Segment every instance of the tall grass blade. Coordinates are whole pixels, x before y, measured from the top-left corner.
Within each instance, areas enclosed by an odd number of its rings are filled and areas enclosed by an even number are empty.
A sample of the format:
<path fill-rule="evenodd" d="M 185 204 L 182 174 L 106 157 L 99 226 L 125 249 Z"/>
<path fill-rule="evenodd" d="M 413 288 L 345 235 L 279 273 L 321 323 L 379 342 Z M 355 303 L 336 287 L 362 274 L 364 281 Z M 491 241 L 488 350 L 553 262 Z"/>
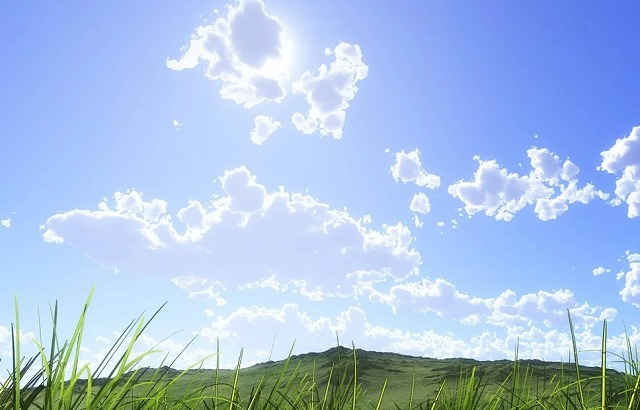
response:
<path fill-rule="evenodd" d="M 14 299 L 15 317 L 15 336 L 13 333 L 13 325 L 12 328 L 13 362 L 13 376 L 14 398 L 14 409 L 20 409 L 21 379 L 21 365 L 20 342 L 20 335 L 19 316 L 17 295 Z"/>
<path fill-rule="evenodd" d="M 601 406 L 602 410 L 606 410 L 607 406 L 606 385 L 606 364 L 607 346 L 606 342 L 607 334 L 607 321 L 608 320 L 604 319 L 602 336 L 601 355 Z"/>
<path fill-rule="evenodd" d="M 238 383 L 241 364 L 242 359 L 243 355 L 243 349 L 241 349 L 235 372 L 231 393 L 229 404 L 229 410 L 233 410 L 234 405 L 239 407 L 239 400 L 240 402 L 238 391 Z"/>
<path fill-rule="evenodd" d="M 582 380 L 580 376 L 580 371 L 578 353 L 577 345 L 576 341 L 575 332 L 569 309 L 567 309 L 568 319 L 569 323 L 572 342 L 572 350 L 573 354 L 577 380 L 576 383 L 579 398 L 579 402 L 582 408 L 585 408 L 585 404 L 583 391 L 582 384 Z"/>
<path fill-rule="evenodd" d="M 356 410 L 357 394 L 357 361 L 355 344 L 354 344 L 352 340 L 352 346 L 354 366 L 353 383 L 353 393 L 352 406 L 352 410 Z"/>
<path fill-rule="evenodd" d="M 380 410 L 383 398 L 384 393 L 386 388 L 387 383 L 387 379 L 385 379 L 381 392 L 376 405 L 375 410 Z M 411 405 L 410 404 L 409 409 L 411 409 Z"/>

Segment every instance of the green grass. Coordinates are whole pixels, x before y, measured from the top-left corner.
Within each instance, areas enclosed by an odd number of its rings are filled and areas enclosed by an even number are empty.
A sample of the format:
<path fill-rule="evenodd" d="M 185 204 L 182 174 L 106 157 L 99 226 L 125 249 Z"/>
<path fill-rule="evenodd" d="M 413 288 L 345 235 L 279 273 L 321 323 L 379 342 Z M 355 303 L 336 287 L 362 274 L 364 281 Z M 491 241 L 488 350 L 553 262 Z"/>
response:
<path fill-rule="evenodd" d="M 537 360 L 520 360 L 516 349 L 513 360 L 479 361 L 468 359 L 434 359 L 337 347 L 322 353 L 291 355 L 284 361 L 263 363 L 242 369 L 242 352 L 234 369 L 220 369 L 218 356 L 216 369 L 200 368 L 206 358 L 185 370 L 174 370 L 166 355 L 159 368 L 139 367 L 146 356 L 164 353 L 152 350 L 136 356 L 132 354 L 135 343 L 162 307 L 147 320 L 141 316 L 129 323 L 101 363 L 93 369 L 80 364 L 80 349 L 91 292 L 70 337 L 62 340 L 57 332 L 58 314 L 57 302 L 50 310 L 52 329 L 50 338 L 34 340 L 39 352 L 34 358 L 21 358 L 19 308 L 15 302 L 15 321 L 12 327 L 12 370 L 4 382 L 0 382 L 0 410 L 13 409 L 73 410 L 78 409 L 223 409 L 227 410 L 282 409 L 328 410 L 383 409 L 405 410 L 424 409 L 639 409 L 640 376 L 637 350 L 628 342 L 627 351 L 618 356 L 624 362 L 624 372 L 606 368 L 607 350 L 607 323 L 603 323 L 600 367 L 580 366 L 577 345 L 570 314 L 568 320 L 573 343 L 573 361 L 569 363 L 545 362 Z"/>

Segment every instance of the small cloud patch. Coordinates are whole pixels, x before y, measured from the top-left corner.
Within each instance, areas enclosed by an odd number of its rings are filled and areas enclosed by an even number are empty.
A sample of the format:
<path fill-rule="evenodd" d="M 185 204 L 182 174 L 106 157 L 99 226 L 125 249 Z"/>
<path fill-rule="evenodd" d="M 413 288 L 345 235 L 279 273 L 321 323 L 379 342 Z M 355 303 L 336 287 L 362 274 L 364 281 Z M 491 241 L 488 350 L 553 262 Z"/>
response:
<path fill-rule="evenodd" d="M 254 128 L 251 133 L 250 137 L 252 142 L 257 145 L 260 145 L 266 141 L 277 129 L 281 127 L 281 123 L 275 120 L 271 117 L 263 115 L 258 115 L 254 121 Z"/>

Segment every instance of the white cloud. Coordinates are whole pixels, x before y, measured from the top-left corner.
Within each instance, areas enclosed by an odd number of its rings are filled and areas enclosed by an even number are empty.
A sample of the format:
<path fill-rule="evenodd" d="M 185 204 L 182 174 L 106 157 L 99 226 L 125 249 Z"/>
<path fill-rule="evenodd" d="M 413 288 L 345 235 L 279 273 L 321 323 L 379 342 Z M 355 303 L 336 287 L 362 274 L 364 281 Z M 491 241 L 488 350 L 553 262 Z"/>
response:
<path fill-rule="evenodd" d="M 192 345 L 187 348 L 186 344 L 171 337 L 165 337 L 158 339 L 146 332 L 141 334 L 137 341 L 133 345 L 131 357 L 144 356 L 139 363 L 140 367 L 148 366 L 157 367 L 171 363 L 173 368 L 184 369 L 202 363 L 204 367 L 214 367 L 216 363 L 216 351 L 212 349 L 206 349 Z M 79 366 L 88 365 L 94 376 L 99 364 L 107 357 L 121 357 L 132 342 L 131 337 L 126 337 L 121 345 L 117 343 L 120 333 L 116 331 L 108 336 L 98 336 L 99 346 L 92 349 L 83 347 Z M 115 360 L 102 364 L 103 369 L 100 375 L 104 376 L 110 372 L 115 364 Z M 115 354 L 111 351 L 118 344 L 119 347 L 115 349 Z"/>
<path fill-rule="evenodd" d="M 359 348 L 374 350 L 382 350 L 413 354 L 427 355 L 431 357 L 452 357 L 456 356 L 477 357 L 473 350 L 472 345 L 457 339 L 451 334 L 438 334 L 433 331 L 414 333 L 374 325 L 369 322 L 364 311 L 360 308 L 351 306 L 332 317 L 322 316 L 314 318 L 295 304 L 286 304 L 280 308 L 269 308 L 254 306 L 250 308 L 241 308 L 226 316 L 218 316 L 211 326 L 201 330 L 200 335 L 213 343 L 219 336 L 223 346 L 231 342 L 235 348 L 244 347 L 247 352 L 259 352 L 265 349 L 265 341 L 275 336 L 276 342 L 275 358 L 285 356 L 294 340 L 296 351 L 321 351 L 335 345 L 337 335 L 342 344 L 350 347 L 351 341 Z M 264 335 L 264 338 L 255 338 L 256 334 Z"/>
<path fill-rule="evenodd" d="M 567 308 L 571 310 L 574 323 L 592 326 L 600 321 L 601 315 L 605 312 L 610 321 L 615 317 L 616 310 L 611 308 L 605 309 L 578 302 L 571 291 L 567 290 L 546 291 L 542 290 L 518 297 L 512 290 L 505 290 L 495 298 L 482 298 L 471 296 L 458 290 L 455 285 L 439 277 L 434 282 L 424 278 L 421 282 L 407 282 L 394 285 L 386 292 L 377 291 L 372 284 L 364 284 L 358 291 L 372 302 L 388 304 L 395 314 L 423 313 L 432 312 L 441 317 L 454 320 L 464 324 L 474 324 L 485 323 L 507 328 L 515 326 L 530 326 L 555 327 L 565 325 Z"/>
<path fill-rule="evenodd" d="M 225 195 L 206 205 L 194 200 L 178 211 L 175 219 L 168 214 L 166 201 L 156 199 L 147 202 L 136 190 L 115 194 L 112 204 L 103 202 L 97 210 L 76 209 L 50 216 L 45 224 L 44 240 L 53 243 L 68 243 L 103 266 L 120 272 L 170 278 L 183 277 L 205 278 L 208 283 L 194 282 L 190 286 L 201 286 L 189 290 L 184 281 L 180 282 L 194 297 L 216 297 L 217 287 L 210 291 L 210 284 L 219 282 L 230 290 L 274 276 L 281 284 L 296 284 L 301 294 L 312 294 L 320 290 L 324 296 L 353 293 L 348 277 L 363 271 L 397 280 L 405 279 L 416 272 L 421 261 L 420 254 L 412 248 L 413 236 L 407 227 L 401 224 L 383 226 L 379 231 L 366 225 L 366 217 L 358 221 L 345 211 L 336 210 L 308 195 L 286 192 L 283 187 L 277 192 L 268 192 L 244 166 L 226 172 L 220 180 Z"/>
<path fill-rule="evenodd" d="M 420 152 L 417 148 L 407 154 L 403 150 L 395 154 L 396 162 L 390 168 L 391 173 L 395 181 L 401 181 L 406 184 L 408 182 L 413 182 L 418 186 L 430 189 L 434 189 L 440 187 L 440 177 L 434 174 L 430 174 L 423 169 L 420 157 Z"/>
<path fill-rule="evenodd" d="M 273 275 L 268 278 L 263 280 L 262 280 L 246 284 L 239 289 L 244 290 L 250 290 L 262 288 L 266 288 L 271 289 L 278 293 L 286 292 L 290 286 L 278 282 L 277 278 Z"/>
<path fill-rule="evenodd" d="M 195 68 L 202 60 L 208 64 L 204 75 L 213 80 L 220 80 L 222 84 L 220 95 L 248 108 L 266 101 L 281 102 L 286 93 L 282 82 L 289 74 L 277 67 L 285 68 L 286 50 L 288 42 L 284 34 L 284 28 L 280 21 L 267 13 L 262 0 L 240 0 L 234 5 L 228 6 L 228 15 L 226 19 L 222 17 L 216 19 L 214 23 L 198 27 L 182 57 L 177 60 L 167 59 L 167 67 L 173 70 L 181 70 Z"/>
<path fill-rule="evenodd" d="M 609 269 L 602 267 L 598 267 L 594 269 L 593 270 L 592 272 L 594 276 L 598 276 L 603 274 L 606 273 L 611 272 L 611 269 Z"/>
<path fill-rule="evenodd" d="M 611 204 L 618 205 L 625 201 L 629 209 L 627 215 L 630 218 L 635 218 L 640 216 L 640 126 L 633 128 L 628 136 L 623 138 L 617 139 L 616 143 L 609 149 L 601 153 L 602 161 L 598 169 L 613 174 L 621 174 L 616 181 L 615 197 Z"/>
<path fill-rule="evenodd" d="M 172 282 L 179 288 L 188 292 L 189 299 L 196 300 L 215 300 L 216 306 L 221 307 L 227 304 L 226 298 L 221 297 L 221 293 L 226 290 L 225 286 L 219 281 L 212 281 L 202 277 L 188 276 L 179 276 L 171 279 Z"/>
<path fill-rule="evenodd" d="M 11 334 L 10 329 L 4 326 L 0 326 L 0 345 L 5 345 L 9 343 L 11 339 Z"/>
<path fill-rule="evenodd" d="M 426 214 L 430 212 L 430 204 L 429 199 L 425 193 L 419 192 L 414 195 L 410 204 L 410 210 L 417 213 Z"/>
<path fill-rule="evenodd" d="M 258 115 L 254 121 L 255 125 L 252 131 L 250 136 L 253 143 L 257 145 L 261 145 L 263 143 L 281 126 L 280 122 L 275 120 L 271 117 L 263 115 Z"/>
<path fill-rule="evenodd" d="M 11 349 L 12 341 L 12 328 L 7 326 L 0 325 L 0 351 L 6 349 Z M 25 347 L 28 349 L 34 349 L 33 341 L 36 336 L 34 332 L 26 331 L 20 328 L 19 337 L 19 341 L 21 348 Z"/>
<path fill-rule="evenodd" d="M 636 307 L 640 307 L 640 253 L 632 253 L 627 251 L 626 255 L 629 266 L 629 270 L 624 274 L 625 282 L 624 288 L 620 292 L 623 301 L 631 303 Z"/>
<path fill-rule="evenodd" d="M 172 122 L 173 126 L 175 127 L 176 131 L 180 131 L 183 124 L 177 120 L 175 118 Z"/>
<path fill-rule="evenodd" d="M 9 228 L 11 227 L 12 219 L 10 218 L 0 219 L 0 225 L 5 228 Z"/>
<path fill-rule="evenodd" d="M 562 162 L 557 155 L 544 148 L 533 147 L 527 151 L 532 169 L 530 173 L 522 176 L 515 173 L 509 173 L 505 168 L 501 168 L 495 160 L 485 161 L 475 158 L 480 165 L 475 173 L 473 181 L 459 181 L 448 187 L 449 194 L 460 199 L 465 205 L 464 210 L 471 216 L 482 211 L 498 220 L 510 221 L 516 213 L 528 205 L 534 205 L 534 211 L 539 219 L 545 221 L 555 219 L 568 210 L 570 204 L 577 202 L 586 204 L 595 198 L 607 199 L 608 195 L 598 190 L 591 184 L 587 184 L 581 188 L 577 187 L 579 168 L 568 159 Z"/>
<path fill-rule="evenodd" d="M 292 117 L 292 122 L 301 133 L 310 134 L 319 129 L 320 134 L 324 136 L 331 134 L 334 139 L 341 139 L 343 126 L 345 121 L 346 110 L 358 90 L 357 82 L 366 78 L 368 73 L 368 67 L 362 60 L 362 53 L 359 46 L 342 42 L 332 50 L 325 51 L 326 55 L 334 54 L 335 58 L 328 69 L 326 65 L 320 66 L 316 76 L 307 71 L 293 85 L 293 94 L 304 94 L 310 107 L 306 117 L 300 113 L 295 113 Z"/>
<path fill-rule="evenodd" d="M 568 331 L 559 331 L 543 325 L 515 325 L 491 331 L 483 330 L 462 339 L 452 331 L 440 332 L 433 330 L 413 332 L 378 325 L 370 322 L 364 310 L 354 306 L 348 307 L 334 316 L 324 316 L 314 317 L 296 304 L 286 304 L 279 308 L 270 308 L 257 306 L 239 308 L 227 315 L 217 316 L 210 326 L 202 329 L 199 334 L 205 339 L 213 343 L 220 337 L 222 346 L 229 350 L 230 346 L 238 349 L 242 346 L 248 354 L 259 355 L 267 350 L 273 337 L 276 341 L 273 358 L 285 358 L 294 341 L 297 352 L 321 351 L 335 345 L 336 334 L 343 345 L 349 345 L 352 340 L 356 347 L 368 350 L 387 351 L 438 358 L 465 357 L 483 360 L 512 359 L 514 348 L 519 345 L 519 357 L 552 360 L 566 359 L 567 353 L 571 351 L 571 338 Z M 597 349 L 600 345 L 600 332 L 594 325 L 577 324 L 575 318 L 580 312 L 576 310 L 573 314 L 579 350 Z M 624 335 L 609 334 L 610 351 L 620 351 L 626 348 Z M 640 334 L 634 326 L 629 334 L 631 341 L 639 340 Z M 537 300 L 540 306 L 550 309 L 556 308 L 553 303 Z M 603 310 L 600 317 L 606 318 L 615 316 L 615 311 Z M 581 360 L 586 364 L 596 362 L 600 358 L 594 354 L 592 362 L 583 356 Z M 546 294 L 537 294 L 538 299 L 549 296 Z M 566 310 L 563 324 L 566 329 Z M 468 323 L 475 321 L 470 315 Z M 256 339 L 256 333 L 264 336 Z"/>

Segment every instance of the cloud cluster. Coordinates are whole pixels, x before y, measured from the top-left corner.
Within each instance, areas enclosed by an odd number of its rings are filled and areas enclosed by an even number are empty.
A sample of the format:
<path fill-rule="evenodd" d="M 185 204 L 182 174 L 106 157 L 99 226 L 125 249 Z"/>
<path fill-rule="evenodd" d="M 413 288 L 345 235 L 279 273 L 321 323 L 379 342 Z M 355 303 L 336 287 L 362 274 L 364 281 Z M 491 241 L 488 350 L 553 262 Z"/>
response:
<path fill-rule="evenodd" d="M 464 202 L 464 211 L 470 216 L 482 211 L 498 220 L 510 221 L 516 213 L 529 205 L 534 205 L 534 211 L 539 219 L 545 221 L 554 219 L 566 212 L 571 204 L 578 202 L 585 204 L 596 198 L 607 199 L 608 195 L 597 189 L 589 183 L 579 189 L 577 177 L 580 169 L 570 160 L 561 161 L 557 155 L 545 148 L 532 147 L 527 152 L 532 169 L 528 175 L 521 175 L 510 173 L 499 165 L 495 160 L 485 161 L 475 158 L 480 165 L 475 173 L 473 181 L 459 181 L 448 187 L 448 193 Z"/>
<path fill-rule="evenodd" d="M 11 227 L 12 219 L 10 218 L 0 219 L 0 226 L 1 226 L 8 229 L 9 228 Z"/>
<path fill-rule="evenodd" d="M 623 138 L 617 139 L 614 145 L 609 149 L 601 153 L 602 161 L 598 169 L 613 174 L 621 174 L 616 181 L 615 198 L 612 202 L 615 206 L 624 202 L 628 205 L 628 211 L 627 216 L 630 218 L 635 218 L 640 216 L 640 126 L 633 128 L 628 136 Z"/>
<path fill-rule="evenodd" d="M 255 124 L 250 136 L 252 142 L 257 145 L 261 145 L 263 143 L 281 126 L 280 122 L 275 120 L 271 117 L 263 115 L 258 115 L 254 121 Z"/>
<path fill-rule="evenodd" d="M 265 341 L 275 337 L 276 343 L 275 357 L 285 357 L 294 340 L 296 350 L 303 352 L 324 350 L 334 344 L 336 335 L 343 344 L 348 345 L 353 341 L 358 348 L 441 358 L 450 357 L 467 357 L 486 360 L 513 358 L 514 348 L 518 345 L 520 358 L 544 358 L 548 360 L 561 360 L 571 349 L 571 339 L 569 333 L 542 325 L 511 326 L 495 331 L 483 330 L 464 339 L 452 332 L 440 332 L 436 330 L 410 331 L 373 324 L 360 307 L 350 306 L 333 316 L 314 317 L 296 304 L 285 304 L 279 308 L 269 308 L 257 306 L 239 308 L 227 315 L 217 316 L 211 324 L 200 331 L 200 336 L 213 343 L 220 337 L 223 346 L 244 347 L 246 352 L 265 357 L 269 352 Z M 580 350 L 598 348 L 600 341 L 600 330 L 592 326 L 577 325 L 576 330 Z M 527 299 L 535 299 L 541 308 L 552 310 L 559 308 L 553 294 L 540 293 L 520 298 L 519 303 L 523 306 L 527 304 Z M 624 336 L 609 334 L 609 344 L 613 352 L 626 347 Z M 631 340 L 637 340 L 640 336 L 634 327 L 629 334 Z M 262 334 L 264 338 L 256 338 L 255 334 Z M 581 313 L 574 311 L 574 318 Z M 563 317 L 566 325 L 566 310 Z"/>
<path fill-rule="evenodd" d="M 626 254 L 626 258 L 629 265 L 628 271 L 624 274 L 625 282 L 624 288 L 620 292 L 623 301 L 631 303 L 636 307 L 640 307 L 640 253 L 633 253 L 627 250 Z"/>
<path fill-rule="evenodd" d="M 222 84 L 220 95 L 248 108 L 266 101 L 281 102 L 286 94 L 283 82 L 289 74 L 276 68 L 285 66 L 282 62 L 286 43 L 283 26 L 277 18 L 267 14 L 262 0 L 239 0 L 235 6 L 228 6 L 228 18 L 218 18 L 211 24 L 199 26 L 180 59 L 167 59 L 167 67 L 173 70 L 193 69 L 203 60 L 207 65 L 205 76 L 212 80 L 220 80 Z"/>
<path fill-rule="evenodd" d="M 395 153 L 395 162 L 390 168 L 391 174 L 395 181 L 400 181 L 404 183 L 413 183 L 418 186 L 428 189 L 434 189 L 440 187 L 440 177 L 434 174 L 430 174 L 423 169 L 420 157 L 420 152 L 417 148 L 406 154 L 404 150 Z M 430 212 L 431 208 L 429 198 L 424 192 L 416 192 L 410 202 L 409 208 L 414 214 L 413 216 L 415 227 L 423 227 L 423 222 L 420 221 L 418 214 L 426 214 Z"/>
<path fill-rule="evenodd" d="M 292 116 L 292 121 L 297 130 L 305 134 L 311 134 L 317 130 L 324 136 L 331 134 L 334 139 L 341 139 L 343 126 L 345 121 L 346 110 L 358 90 L 357 82 L 366 78 L 368 73 L 368 68 L 362 59 L 362 53 L 359 46 L 342 42 L 332 50 L 325 50 L 326 55 L 334 55 L 335 59 L 328 69 L 326 65 L 319 66 L 318 74 L 314 75 L 308 71 L 303 74 L 300 79 L 293 84 L 293 94 L 304 94 L 310 107 L 306 116 L 301 113 L 297 112 Z"/>
<path fill-rule="evenodd" d="M 434 174 L 430 174 L 422 168 L 422 164 L 420 158 L 420 152 L 417 148 L 407 154 L 403 150 L 395 154 L 395 163 L 391 166 L 390 171 L 395 181 L 400 181 L 404 183 L 412 182 L 416 184 L 417 186 L 429 189 L 434 189 L 440 187 L 440 177 Z"/>
<path fill-rule="evenodd" d="M 178 59 L 167 59 L 166 64 L 169 69 L 180 71 L 194 68 L 203 60 L 207 65 L 205 76 L 210 79 L 222 81 L 221 96 L 249 108 L 265 102 L 282 102 L 286 96 L 285 81 L 289 80 L 288 62 L 291 57 L 292 42 L 286 37 L 284 27 L 278 18 L 267 13 L 263 0 L 237 0 L 236 4 L 227 6 L 228 16 L 218 18 L 212 23 L 197 27 L 188 46 L 183 48 L 183 55 Z M 316 75 L 307 70 L 292 86 L 292 93 L 304 95 L 309 106 L 306 115 L 296 111 L 292 116 L 292 122 L 298 131 L 308 135 L 318 131 L 322 136 L 331 135 L 336 139 L 341 139 L 346 115 L 346 111 L 358 90 L 357 83 L 368 76 L 368 66 L 364 63 L 360 46 L 341 41 L 333 50 L 326 48 L 325 55 L 334 56 L 334 60 L 329 66 L 321 65 Z M 253 142 L 259 145 L 278 127 L 276 122 L 264 116 L 258 116 L 251 137 Z"/>
<path fill-rule="evenodd" d="M 145 201 L 142 194 L 134 190 L 115 194 L 112 203 L 102 202 L 96 210 L 77 209 L 52 215 L 45 223 L 44 241 L 54 243 L 67 242 L 103 266 L 125 273 L 171 278 L 182 277 L 205 278 L 208 282 L 192 282 L 187 289 L 191 292 L 209 292 L 215 298 L 220 288 L 207 291 L 212 283 L 219 283 L 231 289 L 272 278 L 283 284 L 289 284 L 304 295 L 319 298 L 334 294 L 353 294 L 352 286 L 366 278 L 403 280 L 416 273 L 421 260 L 420 255 L 412 246 L 413 238 L 409 229 L 401 224 L 383 225 L 381 231 L 368 227 L 365 220 L 356 220 L 345 211 L 336 210 L 308 195 L 287 192 L 283 189 L 269 193 L 244 166 L 224 172 L 220 180 L 225 195 L 208 204 L 193 200 L 173 217 L 167 213 L 167 202 L 159 199 Z"/>
<path fill-rule="evenodd" d="M 542 290 L 535 293 L 526 294 L 519 297 L 512 290 L 506 290 L 494 298 L 482 298 L 471 296 L 458 290 L 453 284 L 443 279 L 439 278 L 434 281 L 424 279 L 419 282 L 407 282 L 394 285 L 386 292 L 377 291 L 373 286 L 363 285 L 359 290 L 360 294 L 368 298 L 371 302 L 388 304 L 395 314 L 425 313 L 432 312 L 441 317 L 454 320 L 467 325 L 488 324 L 509 328 L 515 326 L 537 326 L 550 328 L 560 326 L 566 322 L 567 309 L 571 310 L 575 323 L 591 326 L 604 319 L 613 320 L 618 312 L 611 308 L 592 307 L 586 303 L 578 303 L 571 291 L 567 290 L 546 291 Z"/>

